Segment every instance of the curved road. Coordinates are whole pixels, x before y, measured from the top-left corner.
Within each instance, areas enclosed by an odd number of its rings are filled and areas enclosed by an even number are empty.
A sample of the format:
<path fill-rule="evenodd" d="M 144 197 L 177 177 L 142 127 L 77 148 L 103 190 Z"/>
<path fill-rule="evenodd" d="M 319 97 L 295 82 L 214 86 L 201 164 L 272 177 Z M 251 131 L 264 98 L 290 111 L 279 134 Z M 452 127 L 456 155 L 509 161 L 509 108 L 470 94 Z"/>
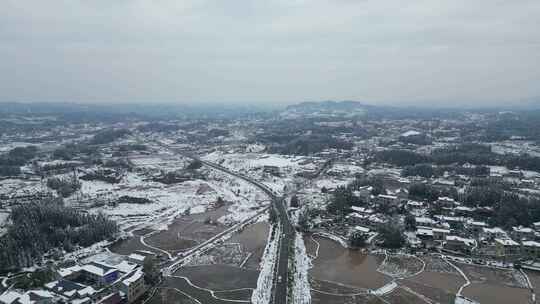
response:
<path fill-rule="evenodd" d="M 288 217 L 285 205 L 286 203 L 283 197 L 279 197 L 269 188 L 265 185 L 248 177 L 232 171 L 217 164 L 202 160 L 192 156 L 189 157 L 200 161 L 204 164 L 215 169 L 222 171 L 246 181 L 252 184 L 260 189 L 272 198 L 272 205 L 277 214 L 282 228 L 281 231 L 279 249 L 279 256 L 276 261 L 278 263 L 275 267 L 274 282 L 274 286 L 272 294 L 272 304 L 287 304 L 288 272 L 289 250 L 289 242 L 293 239 L 295 231 Z"/>
<path fill-rule="evenodd" d="M 282 228 L 281 231 L 279 249 L 279 256 L 276 261 L 274 277 L 274 285 L 272 293 L 272 304 L 287 304 L 288 288 L 288 272 L 289 250 L 289 243 L 293 240 L 295 231 L 288 217 L 284 198 L 278 196 L 267 186 L 262 183 L 241 174 L 232 171 L 220 165 L 211 162 L 205 161 L 195 156 L 171 147 L 166 147 L 169 149 L 188 158 L 199 161 L 205 165 L 226 173 L 250 183 L 265 192 L 272 200 L 272 208 L 275 210 Z"/>

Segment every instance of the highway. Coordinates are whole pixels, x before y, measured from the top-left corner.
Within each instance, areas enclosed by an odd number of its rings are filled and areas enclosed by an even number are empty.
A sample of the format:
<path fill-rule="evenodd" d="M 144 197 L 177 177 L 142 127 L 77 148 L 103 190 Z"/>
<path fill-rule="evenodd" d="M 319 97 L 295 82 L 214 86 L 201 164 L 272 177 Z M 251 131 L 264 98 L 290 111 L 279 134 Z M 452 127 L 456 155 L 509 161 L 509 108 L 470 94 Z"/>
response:
<path fill-rule="evenodd" d="M 199 161 L 203 164 L 243 180 L 255 186 L 267 194 L 272 199 L 272 208 L 275 210 L 278 217 L 281 230 L 279 249 L 279 256 L 276 261 L 274 277 L 274 286 L 272 292 L 272 304 L 287 304 L 288 288 L 288 272 L 289 250 L 289 244 L 294 238 L 295 231 L 289 219 L 287 212 L 286 203 L 283 197 L 278 196 L 267 186 L 262 183 L 252 179 L 251 178 L 230 170 L 217 164 L 203 160 L 195 156 L 180 150 L 168 147 L 169 149 L 186 157 Z"/>
<path fill-rule="evenodd" d="M 272 304 L 287 304 L 288 286 L 288 272 L 289 250 L 289 243 L 293 240 L 295 231 L 288 217 L 285 199 L 278 196 L 270 189 L 265 185 L 248 177 L 229 170 L 221 166 L 220 165 L 194 158 L 199 160 L 204 164 L 213 168 L 229 174 L 249 182 L 263 191 L 272 199 L 272 206 L 276 212 L 281 226 L 281 231 L 279 249 L 279 256 L 276 261 L 274 279 L 274 287 L 272 293 Z"/>

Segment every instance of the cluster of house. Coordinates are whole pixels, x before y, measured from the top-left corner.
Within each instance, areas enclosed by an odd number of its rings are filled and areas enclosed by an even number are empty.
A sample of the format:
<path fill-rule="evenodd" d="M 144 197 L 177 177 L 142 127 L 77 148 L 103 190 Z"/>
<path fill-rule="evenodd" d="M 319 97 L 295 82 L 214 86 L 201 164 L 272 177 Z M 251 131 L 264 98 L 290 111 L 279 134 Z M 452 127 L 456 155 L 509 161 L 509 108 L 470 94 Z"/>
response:
<path fill-rule="evenodd" d="M 392 195 L 385 195 L 381 194 L 376 196 L 371 196 L 372 187 L 366 186 L 354 191 L 354 195 L 365 201 L 370 201 L 370 207 L 351 206 L 352 212 L 347 215 L 347 220 L 350 225 L 355 226 L 365 226 L 374 230 L 381 224 L 385 223 L 387 221 L 387 217 L 380 213 L 377 213 L 374 208 L 380 205 L 390 207 L 390 206 L 399 207 L 405 199 L 406 195 L 405 191 L 398 191 Z"/>
<path fill-rule="evenodd" d="M 24 291 L 9 289 L 0 295 L 0 304 L 27 304 L 70 303 L 81 304 L 92 303 L 107 304 L 132 303 L 147 291 L 148 287 L 145 283 L 142 263 L 152 253 L 146 252 L 132 253 L 128 258 L 115 265 L 110 265 L 103 262 L 94 261 L 83 265 L 76 265 L 56 270 L 56 276 L 55 280 L 47 283 L 40 289 Z"/>
<path fill-rule="evenodd" d="M 413 245 L 426 248 L 439 247 L 451 251 L 466 253 L 473 253 L 477 248 L 481 248 L 474 253 L 488 255 L 495 258 L 508 257 L 518 257 L 540 258 L 540 242 L 535 241 L 540 238 L 540 223 L 536 223 L 531 227 L 517 226 L 508 231 L 498 227 L 492 227 L 485 222 L 473 220 L 470 216 L 473 212 L 478 212 L 477 208 L 466 207 L 447 197 L 442 197 L 433 203 L 439 207 L 439 214 L 431 217 L 425 216 L 415 216 L 417 242 L 412 241 Z M 413 212 L 426 208 L 423 202 L 408 201 L 406 207 Z"/>
<path fill-rule="evenodd" d="M 411 214 L 415 215 L 415 224 L 416 230 L 412 237 L 408 237 L 409 244 L 413 247 L 420 248 L 439 248 L 447 251 L 488 256 L 493 258 L 524 257 L 533 259 L 540 258 L 540 231 L 540 222 L 535 224 L 531 227 L 518 226 L 506 231 L 499 227 L 492 227 L 485 222 L 473 220 L 472 214 L 487 213 L 493 212 L 489 207 L 467 207 L 448 197 L 440 197 L 428 206 L 428 203 L 406 199 L 407 193 L 399 191 L 390 195 L 371 196 L 371 187 L 364 187 L 353 194 L 370 202 L 369 206 L 352 206 L 352 212 L 347 215 L 347 223 L 357 232 L 368 234 L 376 229 L 381 224 L 387 221 L 389 217 L 375 211 L 379 206 L 402 208 L 406 208 Z M 427 211 L 435 208 L 437 215 L 429 216 Z"/>

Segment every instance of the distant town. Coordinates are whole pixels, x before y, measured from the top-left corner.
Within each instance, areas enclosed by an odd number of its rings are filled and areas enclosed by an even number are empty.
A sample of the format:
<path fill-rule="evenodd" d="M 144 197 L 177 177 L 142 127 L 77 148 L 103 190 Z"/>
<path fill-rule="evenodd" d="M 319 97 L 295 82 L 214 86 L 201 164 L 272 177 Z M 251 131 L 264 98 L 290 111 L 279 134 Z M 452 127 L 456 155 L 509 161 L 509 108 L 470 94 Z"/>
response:
<path fill-rule="evenodd" d="M 373 106 L 354 101 L 332 102 L 304 102 L 276 110 L 184 111 L 120 110 L 62 106 L 34 108 L 32 104 L 10 104 L 0 109 L 0 304 L 53 303 L 149 303 L 222 304 L 231 303 L 371 304 L 396 303 L 486 304 L 537 303 L 536 291 L 540 289 L 540 110 L 461 110 L 411 109 Z"/>

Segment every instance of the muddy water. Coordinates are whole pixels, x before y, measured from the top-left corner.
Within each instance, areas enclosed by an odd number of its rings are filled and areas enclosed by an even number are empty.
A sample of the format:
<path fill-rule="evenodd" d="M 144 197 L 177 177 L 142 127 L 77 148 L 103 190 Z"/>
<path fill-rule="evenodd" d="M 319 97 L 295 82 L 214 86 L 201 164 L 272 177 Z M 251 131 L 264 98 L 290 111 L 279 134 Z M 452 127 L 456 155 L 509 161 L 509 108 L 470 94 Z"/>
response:
<path fill-rule="evenodd" d="M 355 251 L 346 249 L 336 242 L 322 237 L 314 236 L 313 239 L 320 244 L 318 256 L 313 262 L 313 267 L 310 271 L 310 275 L 319 280 L 324 280 L 361 288 L 376 289 L 381 287 L 391 281 L 390 278 L 376 271 L 379 265 L 379 258 L 368 254 L 364 254 L 359 251 Z M 315 255 L 316 244 L 309 236 L 305 238 L 308 254 Z"/>
<path fill-rule="evenodd" d="M 473 283 L 464 289 L 463 294 L 465 296 L 478 301 L 483 304 L 494 304 L 525 303 L 529 303 L 530 293 L 528 289 L 519 288 L 503 286 L 497 284 Z"/>

